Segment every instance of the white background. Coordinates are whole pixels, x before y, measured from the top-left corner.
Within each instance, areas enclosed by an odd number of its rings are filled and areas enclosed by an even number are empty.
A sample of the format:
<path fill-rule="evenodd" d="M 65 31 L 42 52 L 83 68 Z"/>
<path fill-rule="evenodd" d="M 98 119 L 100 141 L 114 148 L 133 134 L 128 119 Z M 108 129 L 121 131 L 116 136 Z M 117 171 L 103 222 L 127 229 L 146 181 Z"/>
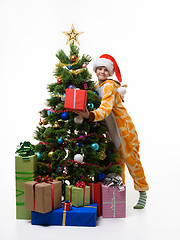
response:
<path fill-rule="evenodd" d="M 179 114 L 179 86 L 180 75 L 179 71 L 180 57 L 180 33 L 179 29 L 180 17 L 180 2 L 176 0 L 125 0 L 100 0 L 96 1 L 70 0 L 0 0 L 0 100 L 1 105 L 0 116 L 1 195 L 0 200 L 0 239 L 6 240 L 37 239 L 109 239 L 136 239 L 140 240 L 161 239 L 175 240 L 180 239 L 180 235 L 178 230 L 180 222 L 179 217 L 180 213 L 179 198 L 179 174 L 180 166 L 179 137 L 180 133 L 179 126 L 180 119 Z M 67 37 L 60 32 L 70 30 L 72 22 L 76 30 L 84 32 L 79 38 L 81 54 L 89 54 L 95 60 L 103 53 L 111 54 L 117 61 L 121 69 L 123 84 L 128 84 L 128 90 L 125 100 L 125 105 L 136 126 L 141 144 L 140 154 L 142 162 L 150 188 L 148 192 L 148 202 L 145 210 L 136 210 L 132 208 L 138 199 L 138 194 L 133 188 L 132 180 L 127 172 L 126 177 L 127 189 L 127 219 L 99 219 L 97 228 L 55 227 L 47 227 L 31 226 L 29 222 L 15 219 L 15 187 L 14 158 L 17 145 L 23 141 L 30 141 L 35 144 L 33 133 L 39 121 L 39 111 L 46 107 L 45 103 L 49 95 L 46 88 L 48 84 L 56 81 L 53 74 L 57 60 L 55 55 L 58 50 L 63 49 L 68 53 L 69 48 L 66 44 Z M 92 62 L 89 66 L 89 71 L 92 72 Z"/>

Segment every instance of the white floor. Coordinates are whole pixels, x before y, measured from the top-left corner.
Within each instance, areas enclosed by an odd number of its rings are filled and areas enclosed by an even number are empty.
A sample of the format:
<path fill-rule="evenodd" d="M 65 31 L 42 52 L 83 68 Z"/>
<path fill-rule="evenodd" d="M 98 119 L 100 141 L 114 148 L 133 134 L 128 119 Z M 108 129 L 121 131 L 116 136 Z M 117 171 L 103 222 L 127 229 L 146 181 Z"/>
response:
<path fill-rule="evenodd" d="M 116 238 L 126 240 L 126 239 L 141 240 L 180 240 L 180 235 L 179 231 L 180 223 L 180 213 L 179 200 L 175 196 L 178 189 L 175 188 L 175 185 L 171 184 L 170 179 L 166 181 L 159 181 L 157 184 L 149 179 L 150 185 L 150 189 L 148 192 L 148 200 L 146 209 L 142 210 L 134 210 L 133 205 L 137 202 L 138 194 L 133 188 L 132 181 L 127 173 L 126 181 L 127 189 L 127 219 L 104 219 L 101 217 L 98 219 L 96 227 L 72 227 L 52 226 L 48 227 L 38 226 L 32 226 L 29 220 L 15 220 L 15 197 L 13 185 L 6 184 L 6 180 L 3 180 L 4 184 L 1 183 L 0 229 L 0 240 L 25 240 L 40 239 L 44 240 L 53 238 L 54 239 L 111 239 Z M 154 179 L 156 174 L 154 172 Z"/>

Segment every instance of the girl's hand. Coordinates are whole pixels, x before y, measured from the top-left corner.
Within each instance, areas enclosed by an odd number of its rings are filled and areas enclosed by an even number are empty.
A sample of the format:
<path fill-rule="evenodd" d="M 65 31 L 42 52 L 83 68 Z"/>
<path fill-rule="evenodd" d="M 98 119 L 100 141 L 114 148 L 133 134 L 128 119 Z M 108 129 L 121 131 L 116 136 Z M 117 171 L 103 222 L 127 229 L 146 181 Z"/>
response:
<path fill-rule="evenodd" d="M 87 108 L 87 105 L 84 112 L 83 111 L 75 110 L 71 111 L 83 117 L 84 118 L 89 118 L 89 114 L 90 114 Z"/>

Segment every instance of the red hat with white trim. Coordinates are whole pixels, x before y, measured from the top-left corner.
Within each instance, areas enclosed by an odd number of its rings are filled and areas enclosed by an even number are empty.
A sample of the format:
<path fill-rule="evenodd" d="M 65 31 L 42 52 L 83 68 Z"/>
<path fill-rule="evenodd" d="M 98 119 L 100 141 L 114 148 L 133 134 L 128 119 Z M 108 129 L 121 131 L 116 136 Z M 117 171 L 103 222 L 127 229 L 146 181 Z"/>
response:
<path fill-rule="evenodd" d="M 94 63 L 93 65 L 93 69 L 95 72 L 97 68 L 101 66 L 103 66 L 107 68 L 110 74 L 111 77 L 115 72 L 115 74 L 119 82 L 122 82 L 121 73 L 118 65 L 117 64 L 117 63 L 114 58 L 110 55 L 106 54 L 101 55 Z"/>

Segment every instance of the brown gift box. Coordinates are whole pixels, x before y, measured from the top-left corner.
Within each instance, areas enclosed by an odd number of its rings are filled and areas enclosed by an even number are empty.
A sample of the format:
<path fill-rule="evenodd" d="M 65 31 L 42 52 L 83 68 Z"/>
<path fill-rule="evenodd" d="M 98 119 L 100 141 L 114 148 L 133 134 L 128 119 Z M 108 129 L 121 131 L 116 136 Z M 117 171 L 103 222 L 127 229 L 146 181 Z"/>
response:
<path fill-rule="evenodd" d="M 62 185 L 61 181 L 52 180 L 54 181 L 52 183 L 48 183 L 44 182 L 38 183 L 35 181 L 24 182 L 25 200 L 25 207 L 26 209 L 42 213 L 46 213 L 58 208 L 61 208 L 62 206 L 61 200 L 62 194 L 62 192 L 61 187 L 62 189 L 61 183 Z M 52 188 L 51 184 L 53 184 L 53 205 L 52 202 Z M 34 202 L 33 198 L 35 197 L 35 209 L 33 209 Z M 33 191 L 33 190 L 33 186 L 35 186 L 35 195 Z M 54 204 L 54 208 L 52 208 L 53 206 Z"/>

